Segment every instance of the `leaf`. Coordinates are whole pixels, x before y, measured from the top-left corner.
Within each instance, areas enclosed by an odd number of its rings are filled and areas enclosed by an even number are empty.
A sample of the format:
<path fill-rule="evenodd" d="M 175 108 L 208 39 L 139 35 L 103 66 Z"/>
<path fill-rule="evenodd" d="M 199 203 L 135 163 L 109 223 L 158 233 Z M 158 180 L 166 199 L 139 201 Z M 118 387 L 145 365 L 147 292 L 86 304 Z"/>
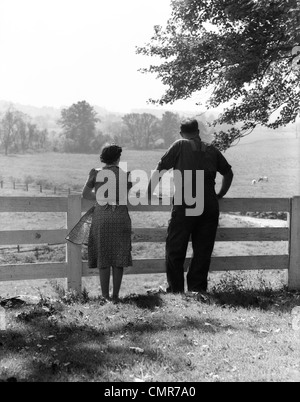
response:
<path fill-rule="evenodd" d="M 295 46 L 292 50 L 292 55 L 298 55 L 300 52 L 300 46 Z"/>
<path fill-rule="evenodd" d="M 291 313 L 293 315 L 298 315 L 299 314 L 300 316 L 300 306 L 296 306 L 295 309 L 294 307 Z"/>
<path fill-rule="evenodd" d="M 143 354 L 145 352 L 144 349 L 142 349 L 138 347 L 130 347 L 130 350 L 138 354 Z"/>
<path fill-rule="evenodd" d="M 260 329 L 259 332 L 259 333 L 264 334 L 269 334 L 269 331 L 264 329 Z"/>
<path fill-rule="evenodd" d="M 294 316 L 292 323 L 292 329 L 295 331 L 299 331 L 300 329 L 300 316 Z"/>

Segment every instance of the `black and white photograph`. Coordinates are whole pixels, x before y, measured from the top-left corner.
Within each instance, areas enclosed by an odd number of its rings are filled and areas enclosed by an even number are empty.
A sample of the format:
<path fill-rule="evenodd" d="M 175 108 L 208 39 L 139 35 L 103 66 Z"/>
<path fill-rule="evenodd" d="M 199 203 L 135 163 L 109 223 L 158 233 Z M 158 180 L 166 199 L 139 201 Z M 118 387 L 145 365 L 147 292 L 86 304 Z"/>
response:
<path fill-rule="evenodd" d="M 0 0 L 0 382 L 57 383 L 99 383 L 99 397 L 123 397 L 135 400 L 155 397 L 200 398 L 200 383 L 265 383 L 300 382 L 300 0 Z"/>

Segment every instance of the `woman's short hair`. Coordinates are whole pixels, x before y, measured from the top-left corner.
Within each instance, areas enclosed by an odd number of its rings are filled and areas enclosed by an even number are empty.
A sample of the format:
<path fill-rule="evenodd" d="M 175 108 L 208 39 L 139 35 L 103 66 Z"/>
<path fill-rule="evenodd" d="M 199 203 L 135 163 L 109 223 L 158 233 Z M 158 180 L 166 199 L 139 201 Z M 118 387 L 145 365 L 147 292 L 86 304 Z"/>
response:
<path fill-rule="evenodd" d="M 117 161 L 120 157 L 122 152 L 122 148 L 119 146 L 115 144 L 111 144 L 113 145 L 107 145 L 103 147 L 100 155 L 100 159 L 102 163 L 111 164 Z"/>

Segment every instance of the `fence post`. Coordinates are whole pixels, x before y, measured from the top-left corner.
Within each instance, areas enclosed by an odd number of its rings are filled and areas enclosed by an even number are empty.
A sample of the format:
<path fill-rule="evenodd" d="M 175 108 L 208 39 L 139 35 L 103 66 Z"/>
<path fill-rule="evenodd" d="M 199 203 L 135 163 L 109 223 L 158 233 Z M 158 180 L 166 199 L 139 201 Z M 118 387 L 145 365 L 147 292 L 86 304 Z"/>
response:
<path fill-rule="evenodd" d="M 300 196 L 296 196 L 291 200 L 290 221 L 290 236 L 289 259 L 289 281 L 288 285 L 290 290 L 300 290 Z"/>
<path fill-rule="evenodd" d="M 68 290 L 72 290 L 77 292 L 81 292 L 82 278 L 82 265 L 81 246 L 73 244 L 74 243 L 67 242 L 67 284 Z M 70 231 L 81 218 L 81 195 L 69 195 L 68 198 L 67 225 L 67 230 Z"/>

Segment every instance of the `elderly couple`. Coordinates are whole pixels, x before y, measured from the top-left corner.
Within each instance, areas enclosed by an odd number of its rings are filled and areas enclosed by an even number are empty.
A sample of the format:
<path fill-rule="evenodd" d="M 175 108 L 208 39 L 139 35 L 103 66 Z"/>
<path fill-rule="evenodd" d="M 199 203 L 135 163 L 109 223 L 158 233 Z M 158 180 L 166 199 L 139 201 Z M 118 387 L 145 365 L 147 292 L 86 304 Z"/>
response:
<path fill-rule="evenodd" d="M 197 176 L 196 171 L 204 171 L 204 208 L 201 215 L 196 216 L 186 213 L 193 206 L 184 202 L 173 204 L 166 240 L 166 271 L 168 286 L 166 291 L 172 293 L 184 293 L 184 263 L 190 237 L 192 242 L 193 254 L 187 275 L 187 287 L 189 292 L 196 292 L 200 300 L 206 297 L 208 273 L 219 219 L 219 209 L 218 200 L 224 196 L 231 186 L 233 175 L 231 167 L 221 153 L 214 146 L 201 142 L 197 119 L 182 121 L 180 134 L 182 138 L 173 143 L 161 159 L 156 168 L 156 173 L 173 169 L 181 172 L 183 177 L 185 171 L 192 171 L 192 190 L 194 195 Z M 132 184 L 129 179 L 130 173 L 124 171 L 118 167 L 123 149 L 116 145 L 104 146 L 99 160 L 105 165 L 101 170 L 92 169 L 82 192 L 84 198 L 96 201 L 95 205 L 81 220 L 68 235 L 67 240 L 79 244 L 84 243 L 88 245 L 88 263 L 90 268 L 99 268 L 102 295 L 105 299 L 109 299 L 109 288 L 111 268 L 112 268 L 113 288 L 112 300 L 118 299 L 123 275 L 123 268 L 132 266 L 131 247 L 131 221 L 126 203 L 120 202 L 120 191 L 116 191 L 115 203 L 110 201 L 106 191 L 99 202 L 99 189 L 104 188 L 106 183 L 99 178 L 99 172 L 107 169 L 115 174 L 117 190 L 120 184 L 120 178 L 125 176 L 127 185 L 122 187 L 122 191 L 126 193 L 126 200 Z M 218 171 L 223 177 L 220 191 L 216 195 L 215 188 L 215 179 Z M 150 201 L 152 196 L 152 191 L 155 187 L 153 174 L 148 186 L 147 195 Z M 185 183 L 181 181 L 180 185 L 184 187 Z M 175 181 L 175 191 L 185 189 L 177 189 Z"/>

